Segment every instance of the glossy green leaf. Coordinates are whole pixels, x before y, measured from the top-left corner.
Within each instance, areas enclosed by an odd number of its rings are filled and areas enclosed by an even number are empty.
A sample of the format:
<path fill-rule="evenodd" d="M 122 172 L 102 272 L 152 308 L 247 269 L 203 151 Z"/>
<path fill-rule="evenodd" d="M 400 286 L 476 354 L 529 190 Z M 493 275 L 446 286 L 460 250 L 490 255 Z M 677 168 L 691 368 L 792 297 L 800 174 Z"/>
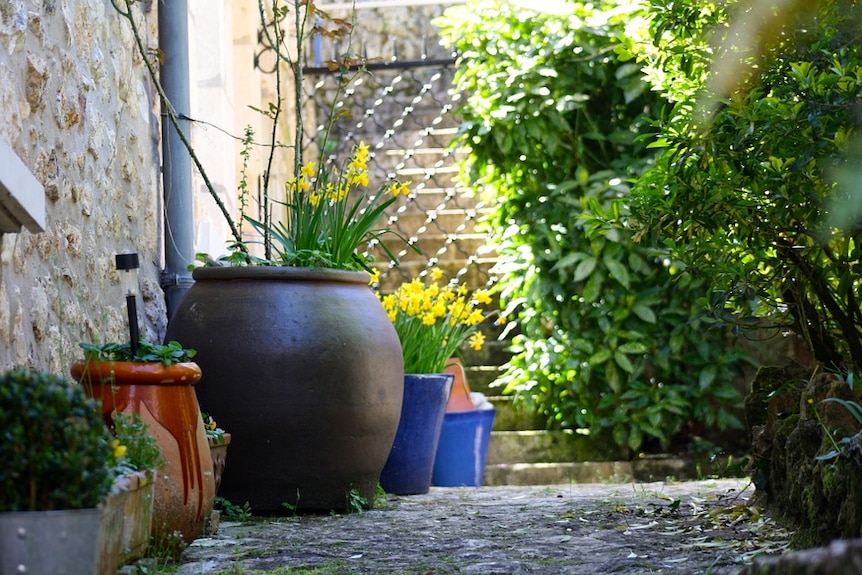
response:
<path fill-rule="evenodd" d="M 632 309 L 632 312 L 636 315 L 642 320 L 651 324 L 655 324 L 657 320 L 656 316 L 652 309 L 646 305 L 642 304 L 635 304 Z"/>
<path fill-rule="evenodd" d="M 630 359 L 623 353 L 617 350 L 614 354 L 614 359 L 617 365 L 627 373 L 634 373 L 635 369 Z"/>
<path fill-rule="evenodd" d="M 619 346 L 618 351 L 628 354 L 643 354 L 648 352 L 649 348 L 644 343 L 638 342 L 628 342 Z"/>
<path fill-rule="evenodd" d="M 572 281 L 575 282 L 581 282 L 590 276 L 596 268 L 598 261 L 598 259 L 594 257 L 587 257 L 581 261 L 576 268 Z"/>
<path fill-rule="evenodd" d="M 627 289 L 630 287 L 630 278 L 628 270 L 624 264 L 617 260 L 607 257 L 602 260 L 608 270 L 610 275 L 624 287 Z"/>

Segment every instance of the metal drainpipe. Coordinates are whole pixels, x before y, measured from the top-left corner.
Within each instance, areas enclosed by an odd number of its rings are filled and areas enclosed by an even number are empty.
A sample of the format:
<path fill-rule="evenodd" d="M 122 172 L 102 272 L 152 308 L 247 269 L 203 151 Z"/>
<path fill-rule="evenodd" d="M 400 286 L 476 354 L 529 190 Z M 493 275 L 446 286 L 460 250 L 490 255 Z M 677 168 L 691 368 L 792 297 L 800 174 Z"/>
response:
<path fill-rule="evenodd" d="M 191 159 L 172 123 L 162 114 L 163 184 L 165 203 L 165 269 L 162 275 L 162 287 L 165 293 L 168 320 L 193 282 L 191 274 L 187 269 L 194 259 L 194 220 L 191 182 L 192 174 Z M 189 138 L 189 125 L 188 118 L 190 110 L 189 81 L 190 75 L 188 29 L 188 0 L 160 0 L 158 7 L 159 42 L 164 58 L 160 71 L 160 80 L 167 96 L 180 119 L 179 124 L 185 136 Z"/>

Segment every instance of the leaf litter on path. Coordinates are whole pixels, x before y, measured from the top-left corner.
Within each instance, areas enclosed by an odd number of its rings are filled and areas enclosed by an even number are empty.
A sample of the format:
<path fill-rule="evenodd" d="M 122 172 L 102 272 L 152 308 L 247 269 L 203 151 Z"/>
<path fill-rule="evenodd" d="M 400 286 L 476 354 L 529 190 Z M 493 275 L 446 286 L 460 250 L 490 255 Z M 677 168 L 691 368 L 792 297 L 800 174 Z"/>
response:
<path fill-rule="evenodd" d="M 752 502 L 753 488 L 743 479 L 699 482 L 598 485 L 512 486 L 469 488 L 434 488 L 426 495 L 388 497 L 384 506 L 358 515 L 309 515 L 261 520 L 246 524 L 227 524 L 208 542 L 196 542 L 184 554 L 176 572 L 181 575 L 226 572 L 256 574 L 303 568 L 322 575 L 444 575 L 465 573 L 555 575 L 625 574 L 708 575 L 733 574 L 756 557 L 786 551 L 792 534 L 764 515 Z"/>

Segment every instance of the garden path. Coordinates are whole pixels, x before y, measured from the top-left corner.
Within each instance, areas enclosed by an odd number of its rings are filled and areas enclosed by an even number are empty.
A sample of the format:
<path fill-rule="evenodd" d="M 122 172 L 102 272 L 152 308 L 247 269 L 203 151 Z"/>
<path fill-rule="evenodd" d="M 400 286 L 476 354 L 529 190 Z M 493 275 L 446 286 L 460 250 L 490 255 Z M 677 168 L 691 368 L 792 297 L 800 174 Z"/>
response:
<path fill-rule="evenodd" d="M 680 575 L 736 573 L 760 553 L 775 554 L 786 550 L 791 534 L 760 513 L 752 501 L 754 488 L 745 479 L 631 484 L 579 484 L 548 486 L 508 486 L 469 488 L 432 488 L 428 495 L 391 496 L 374 509 L 360 514 L 297 516 L 222 523 L 216 536 L 199 539 L 184 552 L 177 573 L 186 575 L 210 573 L 324 575 L 359 574 L 379 575 L 514 574 L 636 574 L 659 573 Z"/>

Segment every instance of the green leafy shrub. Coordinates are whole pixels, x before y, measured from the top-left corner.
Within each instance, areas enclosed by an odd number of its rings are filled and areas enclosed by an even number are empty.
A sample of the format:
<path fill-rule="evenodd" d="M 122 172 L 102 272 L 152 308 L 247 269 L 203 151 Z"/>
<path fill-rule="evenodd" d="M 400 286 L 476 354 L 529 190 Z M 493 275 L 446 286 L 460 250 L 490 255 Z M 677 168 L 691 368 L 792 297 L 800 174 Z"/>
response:
<path fill-rule="evenodd" d="M 112 457 L 108 434 L 96 402 L 86 397 L 82 389 L 61 377 L 26 368 L 16 368 L 0 374 L 0 464 L 0 511 L 18 511 L 86 508 L 96 507 L 105 497 L 113 480 Z"/>
<path fill-rule="evenodd" d="M 702 280 L 687 274 L 673 282 L 678 266 L 662 246 L 637 241 L 627 219 L 630 183 L 652 166 L 654 152 L 648 147 L 665 102 L 643 79 L 640 64 L 615 56 L 626 34 L 647 15 L 625 2 L 569 3 L 571 14 L 548 14 L 499 2 L 473 2 L 448 10 L 440 23 L 445 38 L 458 52 L 457 89 L 468 96 L 460 111 L 464 120 L 460 142 L 468 147 L 467 179 L 482 185 L 497 205 L 490 227 L 499 244 L 502 297 L 507 318 L 517 314 L 514 356 L 500 382 L 519 404 L 546 415 L 550 426 L 589 429 L 631 449 L 667 447 L 684 428 L 741 427 L 735 412 L 742 402 L 733 381 L 743 360 L 725 329 L 704 314 L 703 299 L 707 287 Z"/>
<path fill-rule="evenodd" d="M 777 330 L 793 330 L 806 338 L 816 359 L 834 369 L 862 368 L 862 312 L 859 299 L 862 258 L 860 231 L 858 180 L 849 188 L 836 187 L 835 178 L 842 171 L 854 173 L 849 159 L 862 91 L 862 44 L 859 37 L 860 5 L 852 0 L 792 1 L 775 14 L 764 3 L 686 1 L 655 11 L 649 29 L 629 47 L 651 73 L 652 88 L 668 95 L 675 105 L 660 121 L 656 166 L 639 181 L 632 199 L 644 235 L 669 247 L 684 268 L 709 282 L 713 315 L 747 325 L 767 316 Z"/>

